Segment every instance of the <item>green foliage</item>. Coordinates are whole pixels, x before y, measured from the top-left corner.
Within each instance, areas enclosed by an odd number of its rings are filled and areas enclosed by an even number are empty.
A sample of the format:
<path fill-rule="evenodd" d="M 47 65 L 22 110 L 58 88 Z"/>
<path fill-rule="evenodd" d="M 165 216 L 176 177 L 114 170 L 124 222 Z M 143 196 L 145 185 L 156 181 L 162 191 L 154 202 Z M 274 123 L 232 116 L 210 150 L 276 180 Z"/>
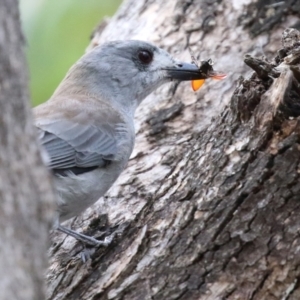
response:
<path fill-rule="evenodd" d="M 93 30 L 100 22 L 104 16 L 112 16 L 120 4 L 121 0 L 25 0 L 20 0 L 21 17 L 27 43 L 26 50 L 29 66 L 31 79 L 30 84 L 31 96 L 33 105 L 37 105 L 47 100 L 51 95 L 70 67 L 83 53 L 89 42 L 89 38 Z"/>

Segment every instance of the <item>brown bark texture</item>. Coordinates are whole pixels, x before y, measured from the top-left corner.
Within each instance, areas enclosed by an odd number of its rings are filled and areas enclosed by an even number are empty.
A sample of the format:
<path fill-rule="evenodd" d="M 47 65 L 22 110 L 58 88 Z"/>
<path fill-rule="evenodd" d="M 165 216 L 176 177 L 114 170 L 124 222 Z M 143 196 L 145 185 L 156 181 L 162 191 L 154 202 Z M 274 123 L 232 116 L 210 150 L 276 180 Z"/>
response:
<path fill-rule="evenodd" d="M 90 47 L 114 39 L 140 39 L 150 41 L 169 51 L 178 59 L 190 61 L 189 47 L 204 59 L 212 58 L 216 62 L 214 68 L 228 74 L 227 79 L 220 82 L 207 81 L 201 90 L 193 93 L 189 83 L 165 85 L 143 102 L 135 115 L 137 138 L 134 152 L 126 169 L 107 195 L 69 225 L 88 234 L 100 235 L 100 231 L 115 230 L 119 226 L 124 230 L 109 248 L 86 248 L 72 239 L 61 234 L 54 234 L 50 255 L 51 262 L 48 274 L 48 300 L 90 299 L 213 299 L 300 299 L 300 200 L 299 196 L 300 150 L 300 33 L 295 28 L 299 27 L 300 1 L 248 1 L 139 0 L 126 0 L 112 19 L 95 30 Z M 83 256 L 88 258 L 86 262 L 81 261 Z"/>
<path fill-rule="evenodd" d="M 37 145 L 36 133 L 33 126 L 29 102 L 28 89 L 27 67 L 23 50 L 24 42 L 20 27 L 18 8 L 18 0 L 0 0 L 0 132 L 0 235 L 0 299 L 33 300 L 45 299 L 45 290 L 44 277 L 47 266 L 47 248 L 49 244 L 49 226 L 51 222 L 54 209 L 54 204 L 50 182 L 50 177 L 42 163 Z"/>

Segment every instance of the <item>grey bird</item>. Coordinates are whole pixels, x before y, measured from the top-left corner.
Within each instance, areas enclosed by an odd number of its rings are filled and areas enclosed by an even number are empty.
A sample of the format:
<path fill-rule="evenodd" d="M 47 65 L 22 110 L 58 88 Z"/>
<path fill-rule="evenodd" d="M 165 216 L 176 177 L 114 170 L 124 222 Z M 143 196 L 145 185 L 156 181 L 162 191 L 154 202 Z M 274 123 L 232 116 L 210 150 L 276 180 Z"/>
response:
<path fill-rule="evenodd" d="M 46 102 L 34 108 L 35 124 L 39 133 L 39 141 L 46 154 L 45 161 L 48 167 L 53 173 L 57 199 L 57 213 L 56 228 L 86 243 L 94 245 L 108 245 L 113 237 L 108 237 L 102 241 L 93 238 L 64 227 L 59 224 L 79 214 L 94 203 L 108 191 L 125 167 L 133 150 L 135 138 L 134 119 L 135 110 L 144 98 L 164 83 L 174 80 L 193 80 L 206 78 L 194 64 L 178 62 L 167 52 L 149 43 L 135 40 L 109 42 L 97 47 L 84 55 L 71 68 L 50 99 Z"/>

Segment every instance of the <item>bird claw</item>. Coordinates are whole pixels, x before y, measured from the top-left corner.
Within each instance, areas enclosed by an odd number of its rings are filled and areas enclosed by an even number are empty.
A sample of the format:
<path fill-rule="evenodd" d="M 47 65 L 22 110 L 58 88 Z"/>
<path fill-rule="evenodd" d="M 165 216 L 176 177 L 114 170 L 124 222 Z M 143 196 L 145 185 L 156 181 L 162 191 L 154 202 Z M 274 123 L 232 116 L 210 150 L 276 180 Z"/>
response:
<path fill-rule="evenodd" d="M 57 229 L 58 230 L 84 243 L 85 244 L 96 247 L 100 247 L 101 246 L 105 247 L 109 246 L 112 242 L 117 232 L 117 231 L 106 237 L 105 238 L 104 240 L 98 240 L 93 237 L 82 234 L 67 228 L 60 225 L 59 225 Z"/>

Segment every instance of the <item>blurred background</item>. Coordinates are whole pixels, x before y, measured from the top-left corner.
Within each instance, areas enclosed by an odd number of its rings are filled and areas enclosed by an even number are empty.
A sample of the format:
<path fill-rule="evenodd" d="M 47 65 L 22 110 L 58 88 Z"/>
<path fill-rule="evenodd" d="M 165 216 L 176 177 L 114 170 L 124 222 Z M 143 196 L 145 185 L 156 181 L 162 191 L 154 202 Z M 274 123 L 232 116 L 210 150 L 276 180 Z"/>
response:
<path fill-rule="evenodd" d="M 24 0 L 20 0 L 20 7 L 23 30 L 26 38 L 26 51 L 30 72 L 30 85 L 31 97 L 33 106 L 37 105 L 47 100 L 52 94 L 68 70 L 77 59 L 81 57 L 89 43 L 90 36 L 93 30 L 101 21 L 106 16 L 112 16 L 120 5 L 122 0 Z"/>

